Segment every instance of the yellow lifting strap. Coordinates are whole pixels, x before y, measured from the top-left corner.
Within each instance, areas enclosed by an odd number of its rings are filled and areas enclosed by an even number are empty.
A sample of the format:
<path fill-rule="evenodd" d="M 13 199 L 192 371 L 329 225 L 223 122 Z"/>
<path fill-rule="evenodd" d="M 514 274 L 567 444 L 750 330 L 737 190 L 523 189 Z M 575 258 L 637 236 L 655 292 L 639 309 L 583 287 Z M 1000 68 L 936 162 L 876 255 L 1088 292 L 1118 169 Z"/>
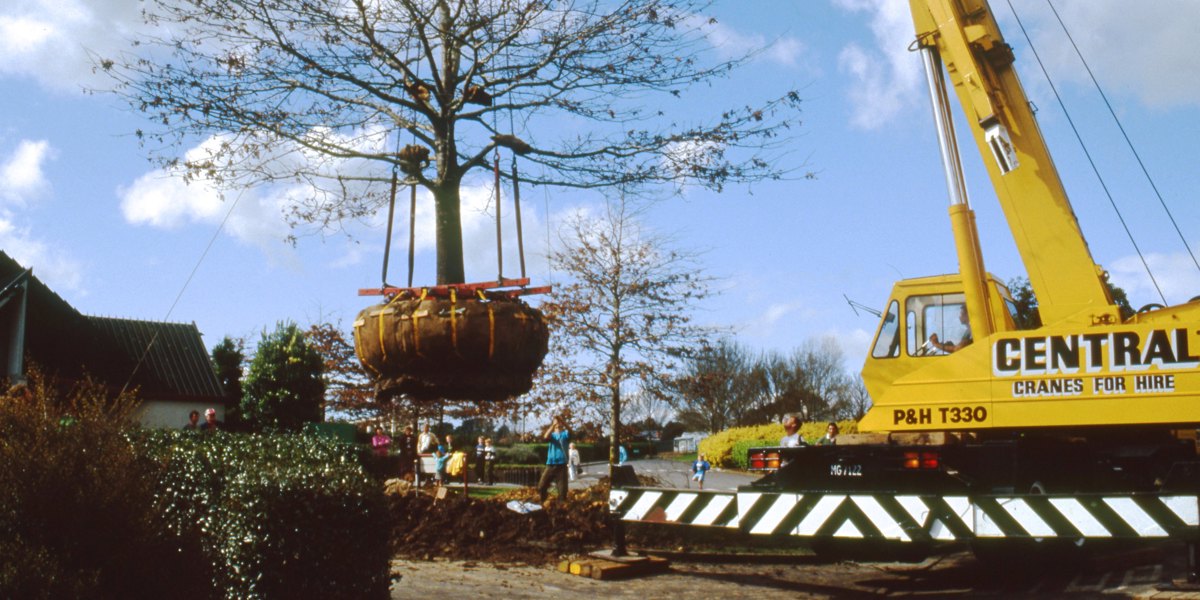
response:
<path fill-rule="evenodd" d="M 488 357 L 489 361 L 494 356 L 495 327 L 495 318 L 492 304 L 490 302 L 486 302 L 487 299 L 482 290 L 476 290 L 478 297 L 486 303 L 488 311 L 489 323 L 489 336 Z"/>
<path fill-rule="evenodd" d="M 451 331 L 452 346 L 456 354 L 458 354 L 457 341 L 456 308 L 456 288 L 451 287 L 449 291 L 449 295 L 451 303 L 450 311 Z"/>
<path fill-rule="evenodd" d="M 420 341 L 418 327 L 418 320 L 420 316 L 420 310 L 414 310 L 411 316 L 414 347 L 414 352 L 417 356 L 421 356 L 420 347 Z M 428 292 L 428 288 L 422 288 L 422 291 L 418 299 L 416 309 L 419 309 L 422 302 L 426 299 Z"/>

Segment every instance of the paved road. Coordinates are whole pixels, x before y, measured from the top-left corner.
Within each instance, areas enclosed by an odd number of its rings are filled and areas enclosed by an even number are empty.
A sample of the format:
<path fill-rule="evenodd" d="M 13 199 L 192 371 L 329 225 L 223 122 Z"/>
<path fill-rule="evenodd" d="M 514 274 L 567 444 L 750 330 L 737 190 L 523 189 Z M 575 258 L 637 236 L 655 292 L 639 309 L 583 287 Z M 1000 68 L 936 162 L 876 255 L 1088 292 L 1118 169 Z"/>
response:
<path fill-rule="evenodd" d="M 649 475 L 659 478 L 662 487 L 675 488 L 694 488 L 697 484 L 690 479 L 690 462 L 684 462 L 654 459 L 630 460 L 627 464 L 632 465 L 638 474 Z M 733 472 L 714 469 L 706 476 L 705 489 L 712 490 L 735 490 L 738 486 L 747 484 L 759 478 L 739 472 Z M 599 477 L 608 475 L 608 463 L 588 463 L 583 466 L 583 474 L 570 486 L 583 488 L 594 485 Z"/>

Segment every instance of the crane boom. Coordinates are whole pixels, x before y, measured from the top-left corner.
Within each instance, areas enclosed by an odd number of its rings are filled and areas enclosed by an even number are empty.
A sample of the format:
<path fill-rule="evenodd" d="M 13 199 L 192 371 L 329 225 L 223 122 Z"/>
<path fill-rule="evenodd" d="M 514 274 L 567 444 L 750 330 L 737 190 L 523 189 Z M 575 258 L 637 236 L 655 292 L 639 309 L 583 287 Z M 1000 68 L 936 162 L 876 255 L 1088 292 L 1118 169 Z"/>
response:
<path fill-rule="evenodd" d="M 1012 50 L 1003 38 L 992 13 L 984 0 L 910 0 L 919 45 L 936 49 L 967 117 L 967 123 L 981 155 L 1025 266 L 1045 324 L 1069 320 L 1087 323 L 1102 319 L 1113 323 L 1119 315 L 1106 286 L 1103 271 L 1095 264 L 1015 70 Z"/>

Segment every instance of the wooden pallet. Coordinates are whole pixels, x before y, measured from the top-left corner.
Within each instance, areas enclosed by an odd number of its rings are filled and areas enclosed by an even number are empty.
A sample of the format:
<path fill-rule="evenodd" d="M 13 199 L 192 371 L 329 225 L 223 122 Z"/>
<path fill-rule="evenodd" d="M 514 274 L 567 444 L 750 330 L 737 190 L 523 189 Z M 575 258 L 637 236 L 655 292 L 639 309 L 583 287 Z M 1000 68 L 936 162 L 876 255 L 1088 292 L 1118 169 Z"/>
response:
<path fill-rule="evenodd" d="M 593 557 L 581 557 L 577 559 L 561 561 L 558 566 L 558 570 L 564 573 L 601 580 L 612 580 L 636 577 L 661 573 L 669 570 L 670 562 L 664 558 L 645 556 L 632 559 L 619 561 Z"/>

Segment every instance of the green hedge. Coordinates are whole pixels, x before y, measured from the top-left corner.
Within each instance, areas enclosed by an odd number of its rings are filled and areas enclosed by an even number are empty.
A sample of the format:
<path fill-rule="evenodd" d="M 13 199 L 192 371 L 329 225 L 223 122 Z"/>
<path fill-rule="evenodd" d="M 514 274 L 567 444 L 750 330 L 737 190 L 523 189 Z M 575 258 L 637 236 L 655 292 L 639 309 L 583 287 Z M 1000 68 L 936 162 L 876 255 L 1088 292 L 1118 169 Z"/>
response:
<path fill-rule="evenodd" d="M 257 435 L 228 434 L 200 435 L 174 431 L 144 432 L 135 439 L 139 450 L 162 467 L 157 487 L 169 521 L 180 535 L 198 534 L 207 560 L 211 562 L 214 582 L 225 598 L 387 598 L 390 583 L 387 514 L 381 489 L 365 474 L 351 447 L 323 437 L 291 434 Z"/>
<path fill-rule="evenodd" d="M 751 448 L 778 445 L 778 439 L 767 440 L 761 439 L 759 440 L 739 440 L 734 443 L 731 452 L 731 459 L 736 468 L 743 470 L 748 470 L 749 466 L 748 461 L 748 450 Z"/>
<path fill-rule="evenodd" d="M 698 447 L 698 453 L 705 454 L 707 459 L 715 466 L 730 468 L 746 468 L 746 450 L 752 447 L 777 445 L 785 433 L 781 423 L 763 424 L 731 428 L 708 437 L 701 441 Z M 825 434 L 829 422 L 821 421 L 814 421 L 801 424 L 800 436 L 810 444 Z M 841 434 L 849 434 L 857 432 L 857 422 L 852 420 L 837 422 Z"/>

